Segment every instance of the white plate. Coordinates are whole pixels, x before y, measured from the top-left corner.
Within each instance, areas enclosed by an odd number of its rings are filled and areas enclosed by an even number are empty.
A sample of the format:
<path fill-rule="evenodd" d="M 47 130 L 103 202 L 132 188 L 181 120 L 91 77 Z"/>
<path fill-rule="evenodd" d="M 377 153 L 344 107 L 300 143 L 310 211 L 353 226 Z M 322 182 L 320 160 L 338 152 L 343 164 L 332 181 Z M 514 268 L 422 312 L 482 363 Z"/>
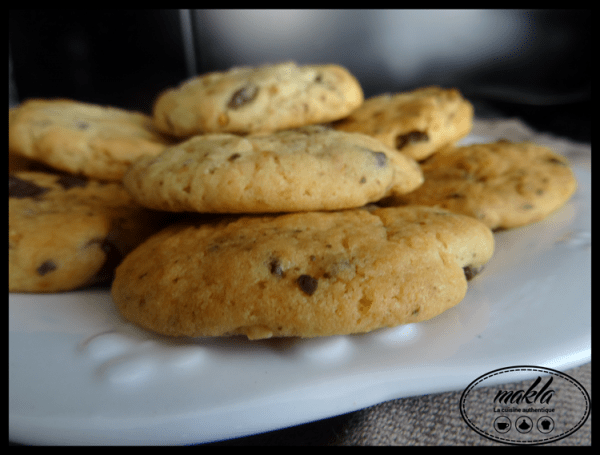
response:
<path fill-rule="evenodd" d="M 521 363 L 563 370 L 581 365 L 591 360 L 591 173 L 587 156 L 582 160 L 573 160 L 579 186 L 576 195 L 560 210 L 540 223 L 496 234 L 496 253 L 483 272 L 471 281 L 466 298 L 458 306 L 429 321 L 361 335 L 311 339 L 278 339 L 250 342 L 243 338 L 175 340 L 149 333 L 124 322 L 115 311 L 107 290 L 97 289 L 51 295 L 9 294 L 9 440 L 36 444 L 190 444 L 242 436 L 334 416 L 396 398 L 464 389 L 472 380 L 491 370 Z M 485 141 L 508 135 L 505 127 L 486 136 L 471 137 L 469 141 Z"/>

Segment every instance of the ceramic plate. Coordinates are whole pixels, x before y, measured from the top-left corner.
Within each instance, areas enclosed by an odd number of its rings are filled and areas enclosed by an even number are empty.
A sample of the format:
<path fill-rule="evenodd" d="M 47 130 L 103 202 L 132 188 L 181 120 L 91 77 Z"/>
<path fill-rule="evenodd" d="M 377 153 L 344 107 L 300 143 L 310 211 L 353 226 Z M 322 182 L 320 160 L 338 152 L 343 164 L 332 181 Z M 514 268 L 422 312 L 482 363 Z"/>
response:
<path fill-rule="evenodd" d="M 9 294 L 9 440 L 33 444 L 191 444 L 254 434 L 342 414 L 396 398 L 464 389 L 475 378 L 493 369 L 526 364 L 566 370 L 591 360 L 591 175 L 588 155 L 570 155 L 580 187 L 567 205 L 540 223 L 496 234 L 496 253 L 482 273 L 471 281 L 467 295 L 459 305 L 429 321 L 360 335 L 310 339 L 275 339 L 251 342 L 241 337 L 225 339 L 171 339 L 149 333 L 122 320 L 113 307 L 108 290 L 99 288 L 51 295 Z M 479 135 L 472 135 L 467 141 L 488 141 L 501 136 L 521 140 L 524 129 L 507 130 L 506 124 L 478 124 Z M 553 139 L 543 138 L 542 142 L 561 145 Z"/>

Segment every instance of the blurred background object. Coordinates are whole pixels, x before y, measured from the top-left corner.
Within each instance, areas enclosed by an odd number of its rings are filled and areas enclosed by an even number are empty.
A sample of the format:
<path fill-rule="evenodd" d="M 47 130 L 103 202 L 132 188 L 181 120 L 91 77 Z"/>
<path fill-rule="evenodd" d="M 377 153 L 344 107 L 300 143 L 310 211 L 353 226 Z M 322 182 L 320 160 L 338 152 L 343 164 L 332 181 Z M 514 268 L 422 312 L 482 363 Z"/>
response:
<path fill-rule="evenodd" d="M 591 134 L 590 104 L 591 100 L 591 10 L 451 10 L 9 10 L 9 103 L 32 97 L 62 97 L 150 112 L 157 93 L 193 75 L 240 66 L 293 60 L 299 63 L 338 63 L 348 68 L 359 79 L 367 97 L 386 92 L 404 91 L 431 84 L 458 88 L 473 102 L 479 117 L 519 117 L 537 129 L 589 142 Z"/>

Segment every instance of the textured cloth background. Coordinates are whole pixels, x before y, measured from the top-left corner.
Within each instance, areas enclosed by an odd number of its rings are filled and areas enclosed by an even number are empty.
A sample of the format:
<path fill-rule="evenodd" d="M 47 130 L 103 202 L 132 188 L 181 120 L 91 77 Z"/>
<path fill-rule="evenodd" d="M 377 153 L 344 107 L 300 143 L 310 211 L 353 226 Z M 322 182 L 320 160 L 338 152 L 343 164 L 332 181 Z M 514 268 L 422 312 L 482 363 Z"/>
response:
<path fill-rule="evenodd" d="M 391 401 L 354 413 L 344 427 L 340 435 L 332 442 L 336 444 L 349 445 L 505 445 L 484 438 L 467 426 L 460 413 L 459 404 L 462 391 L 422 396 Z M 585 424 L 571 436 L 547 445 L 591 445 L 591 414 Z M 570 405 L 560 411 L 563 417 L 580 414 L 581 401 L 573 389 L 562 389 L 554 387 L 555 392 Z M 564 373 L 579 381 L 591 396 L 591 363 Z M 489 396 L 487 388 L 474 390 L 475 396 Z M 480 414 L 489 413 L 489 407 L 482 398 Z M 516 389 L 526 389 L 532 381 L 524 381 Z M 501 388 L 494 385 L 493 390 Z"/>
<path fill-rule="evenodd" d="M 427 446 L 445 445 L 454 446 L 507 446 L 506 444 L 495 442 L 481 436 L 469 427 L 462 418 L 459 407 L 462 390 L 453 392 L 411 397 L 389 401 L 351 413 L 336 417 L 268 433 L 216 443 L 215 445 L 304 445 L 357 446 L 385 446 L 404 445 Z M 584 425 L 572 435 L 544 446 L 591 446 L 591 424 L 592 418 L 591 413 Z M 562 389 L 552 386 L 558 395 L 569 404 L 560 410 L 563 417 L 580 414 L 581 401 L 573 389 Z M 591 362 L 580 367 L 563 371 L 568 375 L 577 380 L 587 391 L 591 399 Z M 483 396 L 488 396 L 488 388 L 481 388 L 471 392 Z M 531 385 L 531 380 L 516 384 Z M 492 386 L 495 391 L 503 386 Z"/>

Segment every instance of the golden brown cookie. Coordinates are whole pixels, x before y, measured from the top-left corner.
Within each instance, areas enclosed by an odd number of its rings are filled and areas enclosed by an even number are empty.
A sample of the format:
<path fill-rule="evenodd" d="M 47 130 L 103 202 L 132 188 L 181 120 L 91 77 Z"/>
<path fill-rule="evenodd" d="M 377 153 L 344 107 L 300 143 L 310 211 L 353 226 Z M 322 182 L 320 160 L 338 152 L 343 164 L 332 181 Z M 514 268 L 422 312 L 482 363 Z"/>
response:
<path fill-rule="evenodd" d="M 234 213 L 283 212 L 321 210 L 334 210 L 361 206 L 391 194 L 407 193 L 422 184 L 421 170 L 415 161 L 393 151 L 374 138 L 356 133 L 340 132 L 320 126 L 311 126 L 293 130 L 287 130 L 268 135 L 251 135 L 244 137 L 231 134 L 213 134 L 196 136 L 165 151 L 156 157 L 143 157 L 135 162 L 124 177 L 124 184 L 136 201 L 147 207 L 169 211 L 185 211 L 215 213 Z"/>
<path fill-rule="evenodd" d="M 197 134 L 224 132 L 240 133 L 269 132 L 336 120 L 344 117 L 362 104 L 364 97 L 360 84 L 348 70 L 338 65 L 298 65 L 291 62 L 253 67 L 236 67 L 227 71 L 208 73 L 186 81 L 178 87 L 166 90 L 156 100 L 154 108 L 154 121 L 159 129 L 174 136 L 185 137 Z"/>
<path fill-rule="evenodd" d="M 424 184 L 409 194 L 391 197 L 381 203 L 385 205 L 423 205 L 440 207 L 455 212 L 475 217 L 492 229 L 513 228 L 539 221 L 565 204 L 577 189 L 577 182 L 567 160 L 546 147 L 529 142 L 515 143 L 503 141 L 492 143 L 476 144 L 460 147 L 448 146 L 421 163 L 425 178 Z"/>
<path fill-rule="evenodd" d="M 143 114 L 112 107 L 106 107 L 64 99 L 45 100 L 41 99 L 32 99 L 9 111 L 9 148 L 10 152 L 44 163 L 52 168 L 101 180 L 120 180 L 123 174 L 132 161 L 142 155 L 157 155 L 171 142 L 155 130 L 151 118 Z"/>
<path fill-rule="evenodd" d="M 332 126 L 341 131 L 358 132 L 370 135 L 380 140 L 389 146 L 419 161 L 424 159 L 444 145 L 455 142 L 469 134 L 472 128 L 474 109 L 470 102 L 463 98 L 457 89 L 446 89 L 433 86 L 418 89 L 414 91 L 380 95 L 368 99 L 348 117 L 337 122 Z"/>
<path fill-rule="evenodd" d="M 115 268 L 124 255 L 161 227 L 161 216 L 135 204 L 119 182 L 102 183 L 67 174 L 53 174 L 38 172 L 20 172 L 9 175 L 9 292 L 56 292 L 70 290 L 110 279 Z"/>
<path fill-rule="evenodd" d="M 427 320 L 458 304 L 467 292 L 467 281 L 493 256 L 494 237 L 487 227 L 473 218 L 426 207 L 405 208 L 359 209 L 334 212 L 310 212 L 273 216 L 229 218 L 220 222 L 176 224 L 160 232 L 134 250 L 117 269 L 112 289 L 113 300 L 125 318 L 149 330 L 172 336 L 213 336 L 243 334 L 252 339 L 286 336 L 310 337 L 367 332 L 380 328 Z"/>

